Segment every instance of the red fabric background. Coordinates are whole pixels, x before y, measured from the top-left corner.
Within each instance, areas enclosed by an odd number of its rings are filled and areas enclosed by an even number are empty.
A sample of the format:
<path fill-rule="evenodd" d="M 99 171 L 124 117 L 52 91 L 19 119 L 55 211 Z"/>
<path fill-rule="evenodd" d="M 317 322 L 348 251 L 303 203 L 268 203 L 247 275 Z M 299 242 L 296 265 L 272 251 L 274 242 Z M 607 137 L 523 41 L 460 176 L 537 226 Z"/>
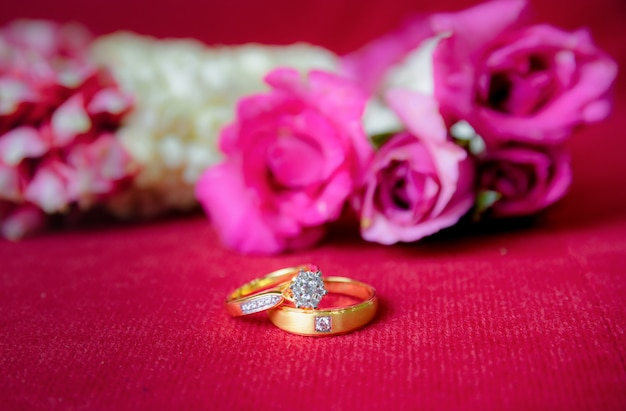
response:
<path fill-rule="evenodd" d="M 0 242 L 0 409 L 299 409 L 303 410 L 402 409 L 626 410 L 626 142 L 625 138 L 626 88 L 623 76 L 618 79 L 615 113 L 607 122 L 581 131 L 572 142 L 575 179 L 569 196 L 531 224 L 508 229 L 457 233 L 416 244 L 388 247 L 362 242 L 352 227 L 336 226 L 326 242 L 316 249 L 275 257 L 244 257 L 223 249 L 203 216 L 130 224 L 97 222 L 52 232 L 18 243 Z M 458 1 L 286 1 L 182 1 L 114 0 L 106 2 L 24 0 L 3 5 L 0 23 L 22 16 L 82 21 L 100 34 L 123 28 L 163 36 L 193 36 L 210 43 L 311 41 L 341 51 L 349 50 L 398 23 L 409 10 L 455 9 L 469 5 Z M 229 319 L 222 306 L 225 295 L 241 283 L 273 269 L 313 261 L 328 274 L 352 276 L 376 286 L 383 302 L 375 323 L 353 334 L 325 339 L 300 338 L 278 330 L 262 315 L 247 319 Z M 571 28 L 590 26 L 598 43 L 626 67 L 626 7 L 622 0 L 569 0 L 534 1 L 537 18 Z"/>

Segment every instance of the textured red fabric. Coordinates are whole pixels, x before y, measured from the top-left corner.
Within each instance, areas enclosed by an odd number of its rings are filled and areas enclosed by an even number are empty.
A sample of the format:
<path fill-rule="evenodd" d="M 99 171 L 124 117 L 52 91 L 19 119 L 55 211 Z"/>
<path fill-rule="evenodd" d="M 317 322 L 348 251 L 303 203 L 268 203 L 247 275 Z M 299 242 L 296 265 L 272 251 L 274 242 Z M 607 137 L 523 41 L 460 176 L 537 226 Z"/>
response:
<path fill-rule="evenodd" d="M 626 170 L 625 151 L 626 86 L 622 76 L 618 80 L 615 113 L 607 122 L 581 131 L 572 142 L 575 182 L 566 199 L 529 224 L 448 234 L 416 244 L 387 247 L 360 241 L 353 226 L 337 225 L 326 242 L 316 249 L 275 257 L 245 257 L 223 249 L 203 216 L 130 224 L 98 222 L 51 232 L 19 243 L 0 242 L 0 409 L 195 409 L 350 410 L 354 409 L 587 410 L 625 410 L 626 404 Z M 22 16 L 80 20 L 101 33 L 123 27 L 163 36 L 194 36 L 210 43 L 225 42 L 310 40 L 344 52 L 392 26 L 409 10 L 463 7 L 461 2 L 308 1 L 230 2 L 130 1 L 87 2 L 75 0 L 49 2 L 26 0 L 3 5 L 2 22 Z M 292 336 L 277 329 L 262 315 L 237 320 L 226 316 L 222 303 L 228 292 L 245 281 L 275 269 L 306 262 L 318 263 L 327 274 L 352 276 L 376 286 L 382 301 L 379 315 L 370 326 L 349 335 L 320 339 Z M 539 18 L 569 28 L 590 25 L 599 44 L 626 66 L 626 7 L 621 0 L 570 1 L 565 5 L 557 0 L 534 4 Z"/>

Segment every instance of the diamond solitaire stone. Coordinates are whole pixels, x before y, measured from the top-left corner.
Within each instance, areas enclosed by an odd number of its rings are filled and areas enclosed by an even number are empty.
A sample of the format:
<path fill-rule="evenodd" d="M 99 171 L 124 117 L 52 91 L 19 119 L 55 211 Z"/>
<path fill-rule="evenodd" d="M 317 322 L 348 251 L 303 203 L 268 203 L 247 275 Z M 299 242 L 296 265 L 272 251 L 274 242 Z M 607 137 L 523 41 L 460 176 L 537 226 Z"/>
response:
<path fill-rule="evenodd" d="M 292 281 L 290 285 L 290 288 L 293 294 L 293 301 L 297 308 L 310 308 L 317 309 L 319 303 L 323 296 L 327 294 L 327 290 L 325 289 L 321 271 L 306 271 L 302 268 L 297 275 Z"/>
<path fill-rule="evenodd" d="M 332 330 L 332 326 L 331 317 L 329 316 L 320 316 L 315 318 L 315 331 L 320 332 L 331 332 Z"/>

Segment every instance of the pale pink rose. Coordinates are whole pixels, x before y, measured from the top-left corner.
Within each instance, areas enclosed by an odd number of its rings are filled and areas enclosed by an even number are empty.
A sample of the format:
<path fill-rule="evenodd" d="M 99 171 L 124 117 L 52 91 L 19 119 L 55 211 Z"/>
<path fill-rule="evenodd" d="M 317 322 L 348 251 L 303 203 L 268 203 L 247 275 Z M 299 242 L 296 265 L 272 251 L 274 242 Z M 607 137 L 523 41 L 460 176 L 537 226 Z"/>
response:
<path fill-rule="evenodd" d="M 387 101 L 406 126 L 407 131 L 396 134 L 376 152 L 365 178 L 364 188 L 355 201 L 356 208 L 360 215 L 362 238 L 385 244 L 414 241 L 453 225 L 470 209 L 474 201 L 474 168 L 471 160 L 462 148 L 448 140 L 446 128 L 435 101 L 430 97 L 402 90 L 392 90 L 387 93 Z"/>
<path fill-rule="evenodd" d="M 572 181 L 572 174 L 569 155 L 563 146 L 537 146 L 520 144 L 516 143 L 493 149 L 489 149 L 484 157 L 480 161 L 478 168 L 479 190 L 497 193 L 498 198 L 489 209 L 489 213 L 495 217 L 523 216 L 535 213 L 554 203 L 565 195 Z"/>
<path fill-rule="evenodd" d="M 438 44 L 434 56 L 435 93 L 443 114 L 450 124 L 461 119 L 468 121 L 489 144 L 510 141 L 557 144 L 569 137 L 577 125 L 601 120 L 608 115 L 611 105 L 608 95 L 617 72 L 616 63 L 594 45 L 587 30 L 567 32 L 548 25 L 519 27 L 527 2 L 519 0 L 505 0 L 486 3 L 458 13 L 433 15 L 431 23 L 436 31 L 452 33 Z"/>
<path fill-rule="evenodd" d="M 372 152 L 360 122 L 366 99 L 352 83 L 329 73 L 313 71 L 304 80 L 296 70 L 278 69 L 267 75 L 266 82 L 273 88 L 269 93 L 256 95 L 240 100 L 235 122 L 223 130 L 220 137 L 220 147 L 227 157 L 224 162 L 205 171 L 196 186 L 196 194 L 208 214 L 221 239 L 228 246 L 243 253 L 274 253 L 311 245 L 321 238 L 324 224 L 339 217 L 345 202 L 355 187 Z"/>
<path fill-rule="evenodd" d="M 130 110 L 132 99 L 120 91 L 115 81 L 109 74 L 90 63 L 87 57 L 88 35 L 78 27 L 40 21 L 18 21 L 0 29 L 0 233 L 9 238 L 16 239 L 38 229 L 45 221 L 44 215 L 64 213 L 74 208 L 84 209 L 97 203 L 122 188 L 134 174 L 133 161 L 112 133 L 119 127 L 122 117 Z"/>

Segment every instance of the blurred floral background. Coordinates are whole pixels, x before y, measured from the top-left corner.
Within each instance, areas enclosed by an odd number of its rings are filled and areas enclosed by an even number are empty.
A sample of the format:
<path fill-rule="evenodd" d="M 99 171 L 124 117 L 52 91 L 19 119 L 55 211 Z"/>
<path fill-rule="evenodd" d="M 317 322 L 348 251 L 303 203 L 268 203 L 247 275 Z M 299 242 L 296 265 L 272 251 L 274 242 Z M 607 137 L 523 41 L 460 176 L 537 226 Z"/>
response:
<path fill-rule="evenodd" d="M 153 7 L 142 1 L 130 1 L 125 14 L 93 4 L 93 21 L 69 22 L 73 14 L 84 15 L 80 1 L 63 11 L 46 4 L 11 5 L 30 19 L 5 21 L 0 33 L 0 230 L 5 238 L 18 239 L 45 227 L 51 216 L 75 216 L 96 207 L 123 219 L 153 217 L 192 210 L 201 203 L 225 245 L 245 253 L 274 253 L 313 245 L 323 237 L 326 225 L 351 208 L 359 221 L 363 239 L 387 244 L 415 241 L 461 221 L 531 215 L 553 204 L 567 194 L 573 177 L 567 140 L 583 125 L 604 120 L 611 110 L 611 90 L 617 71 L 616 63 L 571 16 L 581 16 L 577 10 L 561 9 L 556 2 L 541 3 L 506 0 L 495 2 L 406 2 L 390 11 L 381 6 L 380 19 L 366 22 L 351 2 L 338 3 L 334 13 L 321 14 L 311 1 L 293 5 L 291 30 L 272 26 L 272 3 L 234 1 L 217 15 L 193 5 L 162 2 Z M 240 38 L 238 25 L 258 27 L 258 38 Z M 116 14 L 114 19 L 96 19 L 97 13 Z M 602 39 L 612 34 L 601 30 L 592 34 Z M 140 35 L 141 31 L 156 33 L 159 37 Z M 343 26 L 339 33 L 325 28 Z M 332 21 L 353 22 L 342 26 Z M 590 13 L 608 12 L 591 8 Z"/>

